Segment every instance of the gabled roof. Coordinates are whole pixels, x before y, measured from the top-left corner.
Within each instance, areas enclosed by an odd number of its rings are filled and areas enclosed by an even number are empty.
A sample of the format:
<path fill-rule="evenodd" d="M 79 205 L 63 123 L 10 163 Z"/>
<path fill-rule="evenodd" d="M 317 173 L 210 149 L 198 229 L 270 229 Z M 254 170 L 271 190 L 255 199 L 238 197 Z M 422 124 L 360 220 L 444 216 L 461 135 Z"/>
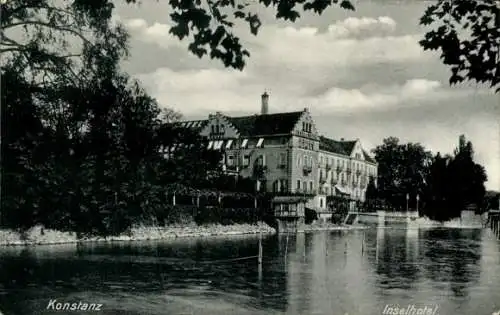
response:
<path fill-rule="evenodd" d="M 349 156 L 354 148 L 356 141 L 339 141 L 327 138 L 323 136 L 321 136 L 319 146 L 320 144 L 320 150 L 322 150 L 330 152 Z"/>
<path fill-rule="evenodd" d="M 287 134 L 291 133 L 304 111 L 300 111 L 296 112 L 278 113 L 274 114 L 258 115 L 235 117 L 225 116 L 228 120 L 239 132 L 241 136 L 248 137 L 278 134 Z"/>

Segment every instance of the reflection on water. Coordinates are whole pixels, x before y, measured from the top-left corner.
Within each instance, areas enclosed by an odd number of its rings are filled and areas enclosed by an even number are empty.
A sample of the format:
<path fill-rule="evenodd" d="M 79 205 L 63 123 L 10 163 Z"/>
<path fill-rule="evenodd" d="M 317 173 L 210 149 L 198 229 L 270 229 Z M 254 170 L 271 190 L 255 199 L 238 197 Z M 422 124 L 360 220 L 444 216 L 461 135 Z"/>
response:
<path fill-rule="evenodd" d="M 198 240 L 181 240 L 166 242 L 123 243 L 88 245 L 47 246 L 28 249 L 0 248 L 0 309 L 5 314 L 64 314 L 64 312 L 45 310 L 49 301 L 103 303 L 103 314 L 363 314 L 381 314 L 386 304 L 439 306 L 439 314 L 490 314 L 500 308 L 500 243 L 481 230 L 450 229 L 399 229 L 377 228 L 372 230 L 349 232 L 322 232 L 263 238 L 264 259 L 260 275 L 256 259 L 227 261 L 241 257 L 257 255 L 258 249 L 258 237 L 217 238 Z"/>

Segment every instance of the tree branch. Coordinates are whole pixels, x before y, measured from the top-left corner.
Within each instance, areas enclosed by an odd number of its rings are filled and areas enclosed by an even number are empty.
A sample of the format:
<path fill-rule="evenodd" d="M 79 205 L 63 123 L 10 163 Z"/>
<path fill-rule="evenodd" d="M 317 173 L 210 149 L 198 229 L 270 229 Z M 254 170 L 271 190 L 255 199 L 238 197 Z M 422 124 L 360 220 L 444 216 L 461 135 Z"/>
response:
<path fill-rule="evenodd" d="M 72 34 L 78 37 L 84 41 L 85 43 L 92 44 L 90 40 L 87 39 L 84 35 L 77 31 L 71 28 L 54 25 L 51 24 L 46 22 L 33 20 L 28 20 L 26 21 L 19 22 L 8 24 L 2 26 L 3 30 L 15 27 L 21 26 L 32 25 L 36 25 L 45 27 L 53 29 L 58 31 L 71 33 Z"/>

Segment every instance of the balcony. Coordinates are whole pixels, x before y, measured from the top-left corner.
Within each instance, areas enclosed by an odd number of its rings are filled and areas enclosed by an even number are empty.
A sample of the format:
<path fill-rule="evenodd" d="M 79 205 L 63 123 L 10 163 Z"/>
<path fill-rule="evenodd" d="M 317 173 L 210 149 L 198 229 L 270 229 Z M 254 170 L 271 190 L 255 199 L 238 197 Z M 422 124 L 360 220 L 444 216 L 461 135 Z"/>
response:
<path fill-rule="evenodd" d="M 347 174 L 351 174 L 352 173 L 352 169 L 349 167 L 347 167 L 346 172 Z"/>
<path fill-rule="evenodd" d="M 320 176 L 319 180 L 320 184 L 324 184 L 328 181 L 327 180 L 326 176 Z"/>
<path fill-rule="evenodd" d="M 312 171 L 312 165 L 304 165 L 303 167 L 303 171 L 305 175 L 307 175 L 311 173 Z"/>
<path fill-rule="evenodd" d="M 332 177 L 331 181 L 331 185 L 334 186 L 338 184 L 338 180 L 337 179 L 333 179 Z"/>
<path fill-rule="evenodd" d="M 332 165 L 328 163 L 327 163 L 325 167 L 327 171 L 330 171 L 332 169 Z"/>
<path fill-rule="evenodd" d="M 361 170 L 357 170 L 356 173 L 357 176 L 359 176 L 363 173 L 362 172 Z"/>
<path fill-rule="evenodd" d="M 343 167 L 339 166 L 337 166 L 336 170 L 337 174 L 341 173 L 343 171 Z"/>

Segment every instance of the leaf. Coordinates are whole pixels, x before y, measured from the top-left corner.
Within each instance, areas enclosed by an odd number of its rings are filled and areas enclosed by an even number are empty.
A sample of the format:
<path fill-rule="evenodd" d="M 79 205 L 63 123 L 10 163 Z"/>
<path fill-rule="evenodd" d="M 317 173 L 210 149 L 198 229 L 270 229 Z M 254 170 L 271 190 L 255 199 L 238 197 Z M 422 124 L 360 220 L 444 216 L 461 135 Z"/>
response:
<path fill-rule="evenodd" d="M 351 3 L 351 2 L 347 0 L 344 0 L 340 3 L 340 7 L 344 9 L 354 11 L 355 9 L 355 8 Z"/>

